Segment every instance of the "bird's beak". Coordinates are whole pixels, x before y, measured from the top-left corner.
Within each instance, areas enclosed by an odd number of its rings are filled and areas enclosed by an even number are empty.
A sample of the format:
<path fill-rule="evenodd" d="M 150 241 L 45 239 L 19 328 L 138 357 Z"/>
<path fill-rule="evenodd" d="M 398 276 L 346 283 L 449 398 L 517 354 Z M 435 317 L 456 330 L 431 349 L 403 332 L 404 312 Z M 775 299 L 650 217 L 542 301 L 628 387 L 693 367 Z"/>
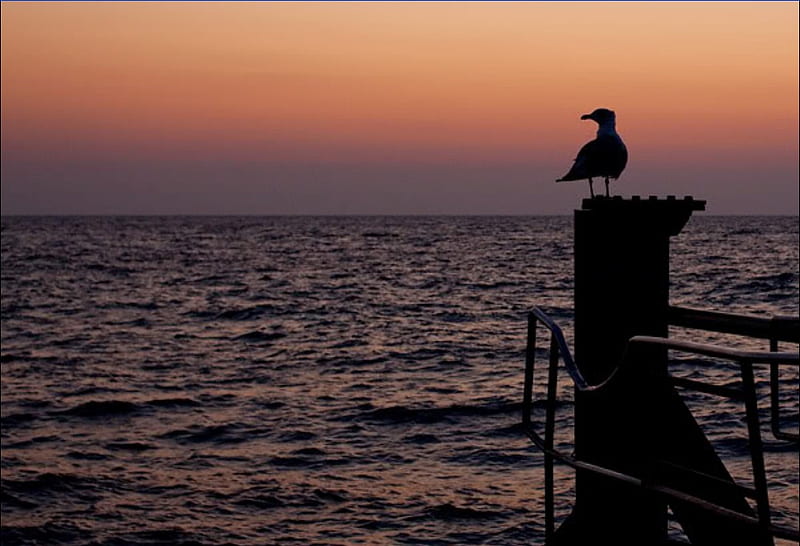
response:
<path fill-rule="evenodd" d="M 591 115 L 592 114 L 583 114 L 580 119 L 582 120 L 593 119 Z"/>

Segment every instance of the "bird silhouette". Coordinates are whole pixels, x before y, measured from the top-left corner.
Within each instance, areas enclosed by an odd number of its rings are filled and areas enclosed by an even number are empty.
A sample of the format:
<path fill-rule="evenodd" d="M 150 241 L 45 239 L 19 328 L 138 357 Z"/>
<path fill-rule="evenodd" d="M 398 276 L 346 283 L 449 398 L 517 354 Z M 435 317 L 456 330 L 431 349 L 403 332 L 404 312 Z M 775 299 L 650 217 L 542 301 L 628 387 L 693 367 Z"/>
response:
<path fill-rule="evenodd" d="M 599 124 L 596 138 L 583 146 L 580 150 L 569 172 L 555 182 L 582 180 L 588 179 L 591 197 L 595 197 L 593 189 L 593 178 L 598 177 L 604 178 L 606 191 L 606 196 L 609 196 L 609 179 L 618 179 L 626 165 L 628 157 L 627 149 L 620 136 L 616 131 L 615 124 L 616 117 L 614 111 L 604 108 L 598 108 L 590 114 L 581 115 L 581 120 L 593 120 Z"/>

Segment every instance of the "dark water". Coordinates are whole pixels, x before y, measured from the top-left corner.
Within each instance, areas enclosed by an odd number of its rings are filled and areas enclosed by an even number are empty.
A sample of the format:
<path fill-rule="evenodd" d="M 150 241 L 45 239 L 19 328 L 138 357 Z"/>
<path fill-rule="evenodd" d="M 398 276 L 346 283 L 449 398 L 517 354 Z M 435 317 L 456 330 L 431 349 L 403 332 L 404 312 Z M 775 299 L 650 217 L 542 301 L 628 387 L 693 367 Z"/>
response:
<path fill-rule="evenodd" d="M 2 544 L 359 544 L 532 544 L 543 538 L 541 458 L 518 429 L 526 309 L 538 303 L 571 330 L 572 229 L 571 218 L 354 218 L 2 218 Z M 673 242 L 673 304 L 763 315 L 798 313 L 798 218 L 697 218 Z M 777 521 L 797 523 L 798 477 L 796 454 L 775 444 L 767 452 Z M 697 398 L 698 414 L 737 472 L 747 469 L 740 417 Z M 797 415 L 797 373 L 787 373 L 784 388 L 789 417 Z M 569 493 L 572 474 L 559 471 L 558 491 Z M 558 418 L 565 431 L 572 415 L 567 407 Z M 559 495 L 559 513 L 567 513 L 570 497 Z"/>

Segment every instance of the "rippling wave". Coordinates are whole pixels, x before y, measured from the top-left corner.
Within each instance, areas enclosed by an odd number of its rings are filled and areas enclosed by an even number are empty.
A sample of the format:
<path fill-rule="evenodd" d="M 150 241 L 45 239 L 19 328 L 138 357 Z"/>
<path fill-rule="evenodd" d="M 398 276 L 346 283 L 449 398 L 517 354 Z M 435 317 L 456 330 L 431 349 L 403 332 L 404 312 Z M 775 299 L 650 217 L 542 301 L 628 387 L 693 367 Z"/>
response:
<path fill-rule="evenodd" d="M 421 217 L 277 218 L 2 218 L 2 544 L 259 544 L 288 541 L 304 544 L 530 544 L 542 541 L 542 457 L 525 439 L 519 425 L 526 310 L 534 304 L 544 307 L 572 335 L 572 220 L 568 218 Z M 672 243 L 672 301 L 676 304 L 757 315 L 798 314 L 798 218 L 695 218 Z M 733 459 L 733 472 L 747 475 L 739 409 L 698 399 L 690 401 L 717 448 Z M 798 483 L 795 455 L 775 442 L 767 444 L 777 521 L 795 521 Z M 784 426 L 797 427 L 797 374 L 783 376 Z M 568 444 L 572 410 L 567 387 L 558 411 L 562 444 Z M 557 477 L 559 513 L 569 511 L 571 474 L 562 469 Z M 701 374 L 701 368 L 686 360 L 681 373 Z M 732 376 L 720 367 L 714 379 L 725 382 Z"/>

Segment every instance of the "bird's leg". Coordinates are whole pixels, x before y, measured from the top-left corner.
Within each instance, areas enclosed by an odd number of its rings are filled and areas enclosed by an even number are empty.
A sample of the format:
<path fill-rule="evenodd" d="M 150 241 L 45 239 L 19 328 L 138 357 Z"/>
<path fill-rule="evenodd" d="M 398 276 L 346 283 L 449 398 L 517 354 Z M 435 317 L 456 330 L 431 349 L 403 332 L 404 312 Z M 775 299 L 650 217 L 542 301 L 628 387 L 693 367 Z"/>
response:
<path fill-rule="evenodd" d="M 593 182 L 592 178 L 588 178 L 590 189 L 590 193 L 592 199 L 593 197 L 594 199 L 595 195 L 593 191 Z"/>
<path fill-rule="evenodd" d="M 605 185 L 606 193 L 606 197 L 610 197 L 609 190 L 609 177 L 606 176 L 605 179 Z"/>

